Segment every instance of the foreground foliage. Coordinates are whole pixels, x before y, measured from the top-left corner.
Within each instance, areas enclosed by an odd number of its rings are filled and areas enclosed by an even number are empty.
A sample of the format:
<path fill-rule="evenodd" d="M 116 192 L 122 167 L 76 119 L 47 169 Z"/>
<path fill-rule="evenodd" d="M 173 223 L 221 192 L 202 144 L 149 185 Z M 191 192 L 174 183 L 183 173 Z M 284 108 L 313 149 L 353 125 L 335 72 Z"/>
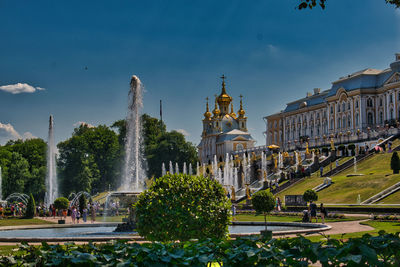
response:
<path fill-rule="evenodd" d="M 18 266 L 22 265 L 41 266 L 164 266 L 206 266 L 211 262 L 216 262 L 223 266 L 307 266 L 318 262 L 325 266 L 400 266 L 400 241 L 399 234 L 386 234 L 382 231 L 379 236 L 365 235 L 361 238 L 356 238 L 345 241 L 331 239 L 325 242 L 313 242 L 303 237 L 287 239 L 273 239 L 265 243 L 257 238 L 245 238 L 227 241 L 223 240 L 215 240 L 193 241 L 178 243 L 150 243 L 140 244 L 121 241 L 104 244 L 75 245 L 70 243 L 65 245 L 49 245 L 44 243 L 39 247 L 29 246 L 25 244 L 21 245 L 19 251 L 16 255 L 1 257 L 0 264 L 4 266 Z"/>
<path fill-rule="evenodd" d="M 137 230 L 139 234 L 149 240 L 159 241 L 199 239 L 210 238 L 224 238 L 228 232 L 228 225 L 230 221 L 230 212 L 231 204 L 226 196 L 223 188 L 219 183 L 214 180 L 204 177 L 185 175 L 166 175 L 157 179 L 148 190 L 144 191 L 139 197 L 136 207 L 136 216 Z"/>

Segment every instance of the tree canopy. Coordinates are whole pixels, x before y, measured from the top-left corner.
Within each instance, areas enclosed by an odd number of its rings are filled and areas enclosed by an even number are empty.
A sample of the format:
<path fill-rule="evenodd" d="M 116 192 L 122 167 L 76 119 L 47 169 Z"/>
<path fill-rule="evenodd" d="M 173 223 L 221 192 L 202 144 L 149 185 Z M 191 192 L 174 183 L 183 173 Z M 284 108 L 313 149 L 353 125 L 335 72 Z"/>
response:
<path fill-rule="evenodd" d="M 319 6 L 323 9 L 325 9 L 326 5 L 326 2 L 327 4 L 328 0 L 300 0 L 300 4 L 296 7 L 300 10 L 305 9 L 312 9 L 318 5 Z M 384 1 L 388 4 L 391 4 L 398 8 L 400 7 L 400 0 L 386 0 Z"/>

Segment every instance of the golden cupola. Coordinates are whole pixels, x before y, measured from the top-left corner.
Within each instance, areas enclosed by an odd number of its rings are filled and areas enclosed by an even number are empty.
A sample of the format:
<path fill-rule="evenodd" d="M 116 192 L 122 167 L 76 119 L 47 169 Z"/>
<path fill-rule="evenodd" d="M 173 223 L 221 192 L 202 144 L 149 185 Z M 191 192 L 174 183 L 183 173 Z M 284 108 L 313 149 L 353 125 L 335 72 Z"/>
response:
<path fill-rule="evenodd" d="M 228 114 L 229 112 L 229 106 L 232 101 L 232 97 L 227 94 L 225 84 L 225 78 L 226 78 L 223 74 L 222 76 L 222 90 L 220 95 L 218 96 L 217 101 L 221 111 L 222 111 L 223 114 Z"/>
<path fill-rule="evenodd" d="M 209 105 L 208 100 L 209 100 L 207 96 L 206 101 L 207 99 L 206 106 L 206 113 L 205 111 L 204 116 L 206 119 L 210 119 L 212 115 L 212 114 L 209 110 Z"/>
<path fill-rule="evenodd" d="M 230 111 L 231 118 L 232 116 L 235 120 L 236 119 L 236 115 L 233 109 L 233 102 L 231 102 L 231 113 Z"/>
<path fill-rule="evenodd" d="M 220 114 L 220 110 L 218 109 L 217 100 L 217 95 L 215 98 L 215 106 L 213 111 L 214 117 L 216 117 Z"/>
<path fill-rule="evenodd" d="M 239 118 L 244 118 L 245 112 L 244 108 L 243 110 L 242 97 L 244 96 L 240 95 L 240 109 L 238 111 Z"/>

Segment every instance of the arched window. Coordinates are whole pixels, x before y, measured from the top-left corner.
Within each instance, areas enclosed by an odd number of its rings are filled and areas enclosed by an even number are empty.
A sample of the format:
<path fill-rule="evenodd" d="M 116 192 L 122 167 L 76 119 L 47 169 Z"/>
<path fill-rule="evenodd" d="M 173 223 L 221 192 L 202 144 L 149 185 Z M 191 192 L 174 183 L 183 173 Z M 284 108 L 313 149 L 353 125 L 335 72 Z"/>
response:
<path fill-rule="evenodd" d="M 346 116 L 343 116 L 342 119 L 342 128 L 346 128 Z"/>
<path fill-rule="evenodd" d="M 330 124 L 330 130 L 333 130 L 334 128 L 334 121 L 335 120 L 331 119 Z M 399 113 L 400 115 L 400 111 L 399 109 Z"/>
<path fill-rule="evenodd" d="M 393 97 L 391 93 L 389 96 L 389 102 L 392 103 L 393 103 Z"/>
<path fill-rule="evenodd" d="M 338 117 L 337 128 L 341 128 L 341 119 L 339 118 Z"/>
<path fill-rule="evenodd" d="M 343 101 L 342 106 L 342 110 L 344 113 L 345 109 L 345 103 Z"/>
<path fill-rule="evenodd" d="M 381 97 L 379 100 L 379 106 L 383 106 L 383 99 Z"/>
<path fill-rule="evenodd" d="M 367 107 L 373 107 L 373 102 L 371 98 L 368 98 L 367 101 Z"/>
<path fill-rule="evenodd" d="M 340 112 L 340 104 L 338 102 L 337 107 L 337 112 Z"/>
<path fill-rule="evenodd" d="M 380 112 L 379 115 L 379 123 L 382 124 L 383 124 L 383 112 Z"/>
<path fill-rule="evenodd" d="M 390 118 L 391 120 L 394 119 L 393 113 L 393 109 L 390 109 Z"/>
<path fill-rule="evenodd" d="M 351 118 L 349 114 L 347 118 L 348 124 L 349 129 L 351 126 Z"/>
<path fill-rule="evenodd" d="M 373 125 L 373 114 L 372 113 L 368 113 L 367 117 L 367 121 L 368 125 Z"/>
<path fill-rule="evenodd" d="M 359 101 L 357 100 L 356 99 L 355 104 L 356 108 L 359 108 Z"/>

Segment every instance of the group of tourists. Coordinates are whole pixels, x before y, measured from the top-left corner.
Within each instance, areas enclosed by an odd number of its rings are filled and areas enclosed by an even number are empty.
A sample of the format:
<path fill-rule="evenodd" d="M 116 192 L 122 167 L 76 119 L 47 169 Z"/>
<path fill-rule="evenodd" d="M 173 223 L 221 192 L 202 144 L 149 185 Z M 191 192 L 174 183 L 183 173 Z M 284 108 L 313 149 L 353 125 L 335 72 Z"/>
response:
<path fill-rule="evenodd" d="M 317 211 L 317 204 L 312 201 L 311 200 L 308 210 L 309 218 L 309 222 L 313 223 L 312 222 L 314 218 L 316 223 L 318 222 Z M 321 203 L 319 208 L 321 220 L 322 223 L 325 223 L 325 219 L 327 216 L 327 210 L 323 205 L 323 203 Z"/>
<path fill-rule="evenodd" d="M 91 205 L 89 204 L 81 210 L 79 207 L 73 206 L 69 208 L 67 216 L 68 215 L 72 216 L 71 217 L 71 223 L 73 224 L 77 224 L 81 223 L 80 219 L 82 219 L 82 222 L 85 223 L 87 222 L 87 218 L 89 215 L 91 219 L 91 223 L 94 223 L 96 218 L 96 209 L 95 205 Z"/>
<path fill-rule="evenodd" d="M 27 206 L 22 203 L 12 203 L 8 204 L 0 204 L 0 218 L 3 218 L 6 214 L 7 213 L 10 215 L 14 217 L 18 216 L 22 216 L 25 213 L 26 207 Z"/>

